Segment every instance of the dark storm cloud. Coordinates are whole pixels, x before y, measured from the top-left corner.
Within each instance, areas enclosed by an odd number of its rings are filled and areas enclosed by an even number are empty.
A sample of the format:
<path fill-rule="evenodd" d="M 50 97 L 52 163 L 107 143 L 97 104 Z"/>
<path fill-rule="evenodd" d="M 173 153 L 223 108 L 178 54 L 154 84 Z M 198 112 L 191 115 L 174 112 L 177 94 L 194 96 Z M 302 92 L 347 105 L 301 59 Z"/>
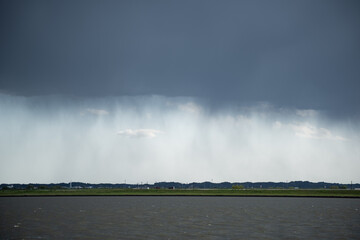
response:
<path fill-rule="evenodd" d="M 329 110 L 344 114 L 352 112 L 359 113 L 360 65 L 360 5 L 358 1 L 0 1 L 0 88 L 1 92 L 26 95 L 60 94 L 90 96 L 157 94 L 168 96 L 191 96 L 207 98 L 213 101 L 230 101 L 241 102 L 264 101 L 283 106 Z"/>

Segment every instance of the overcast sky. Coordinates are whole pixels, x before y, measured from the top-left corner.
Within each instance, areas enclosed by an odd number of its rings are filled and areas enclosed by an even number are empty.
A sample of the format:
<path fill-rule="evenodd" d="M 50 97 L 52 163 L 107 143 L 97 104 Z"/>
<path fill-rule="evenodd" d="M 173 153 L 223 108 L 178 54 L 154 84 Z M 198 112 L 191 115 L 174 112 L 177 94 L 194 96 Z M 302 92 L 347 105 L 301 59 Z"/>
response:
<path fill-rule="evenodd" d="M 360 1 L 167 1 L 0 1 L 0 182 L 53 182 L 66 181 L 111 182 L 131 182 L 180 181 L 185 182 L 211 180 L 216 181 L 284 181 L 299 180 L 341 182 L 360 181 L 359 173 L 360 159 Z"/>

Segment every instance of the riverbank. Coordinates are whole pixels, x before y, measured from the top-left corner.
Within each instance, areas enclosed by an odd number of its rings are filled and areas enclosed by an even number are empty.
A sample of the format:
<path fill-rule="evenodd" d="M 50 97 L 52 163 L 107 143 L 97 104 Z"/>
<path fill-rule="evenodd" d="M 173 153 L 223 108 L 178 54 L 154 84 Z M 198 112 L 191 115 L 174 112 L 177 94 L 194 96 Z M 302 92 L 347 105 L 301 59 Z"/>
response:
<path fill-rule="evenodd" d="M 360 198 L 360 191 L 356 190 L 343 190 L 321 189 L 246 189 L 242 190 L 222 189 L 47 189 L 25 190 L 15 190 L 11 189 L 9 190 L 0 190 L 0 197 L 13 196 L 23 197 L 32 196 L 232 196 L 245 197 L 250 196 L 257 197 L 255 196 L 264 197 L 327 197 L 350 198 Z"/>

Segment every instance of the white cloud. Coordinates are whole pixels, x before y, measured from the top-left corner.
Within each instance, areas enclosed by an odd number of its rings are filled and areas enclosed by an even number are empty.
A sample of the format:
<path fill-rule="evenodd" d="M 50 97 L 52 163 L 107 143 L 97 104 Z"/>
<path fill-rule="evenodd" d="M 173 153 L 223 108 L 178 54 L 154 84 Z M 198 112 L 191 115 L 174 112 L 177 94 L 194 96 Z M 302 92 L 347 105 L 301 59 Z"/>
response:
<path fill-rule="evenodd" d="M 283 124 L 279 121 L 275 121 L 273 124 L 273 129 L 278 129 L 282 128 Z"/>
<path fill-rule="evenodd" d="M 343 141 L 347 140 L 347 139 L 341 136 L 335 135 L 328 129 L 324 128 L 318 128 L 308 123 L 303 123 L 301 124 L 293 124 L 292 127 L 294 129 L 295 133 L 296 136 L 305 138 L 316 139 L 321 139 L 334 140 Z"/>
<path fill-rule="evenodd" d="M 201 112 L 201 107 L 193 102 L 188 102 L 185 104 L 179 104 L 178 107 L 181 111 L 183 111 L 191 113 L 195 113 L 197 114 Z"/>
<path fill-rule="evenodd" d="M 126 129 L 118 132 L 117 134 L 122 136 L 138 138 L 155 138 L 155 137 L 164 132 L 154 129 Z"/>
<path fill-rule="evenodd" d="M 87 111 L 86 112 L 91 114 L 101 116 L 110 114 L 109 113 L 109 112 L 105 110 L 101 109 L 97 109 L 89 108 L 85 110 Z"/>
<path fill-rule="evenodd" d="M 315 110 L 311 109 L 299 109 L 297 110 L 296 111 L 296 115 L 303 117 L 313 117 L 317 115 L 319 113 Z"/>

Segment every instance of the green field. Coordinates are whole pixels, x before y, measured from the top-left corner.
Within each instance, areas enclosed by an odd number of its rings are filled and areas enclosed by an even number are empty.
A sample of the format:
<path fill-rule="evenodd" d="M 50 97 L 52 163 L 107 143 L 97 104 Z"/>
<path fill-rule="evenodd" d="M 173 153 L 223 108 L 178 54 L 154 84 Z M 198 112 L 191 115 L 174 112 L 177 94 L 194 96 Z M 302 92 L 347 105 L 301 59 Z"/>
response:
<path fill-rule="evenodd" d="M 17 190 L 12 189 L 8 190 L 0 190 L 0 196 L 148 196 L 191 196 L 271 196 L 288 197 L 286 196 L 295 197 L 356 197 L 360 198 L 360 191 L 356 190 L 341 190 L 319 189 L 309 190 L 301 189 L 297 190 L 283 189 L 247 189 L 243 190 L 221 189 L 208 189 L 204 190 L 200 189 L 177 189 L 173 190 L 163 189 L 53 189 Z"/>

